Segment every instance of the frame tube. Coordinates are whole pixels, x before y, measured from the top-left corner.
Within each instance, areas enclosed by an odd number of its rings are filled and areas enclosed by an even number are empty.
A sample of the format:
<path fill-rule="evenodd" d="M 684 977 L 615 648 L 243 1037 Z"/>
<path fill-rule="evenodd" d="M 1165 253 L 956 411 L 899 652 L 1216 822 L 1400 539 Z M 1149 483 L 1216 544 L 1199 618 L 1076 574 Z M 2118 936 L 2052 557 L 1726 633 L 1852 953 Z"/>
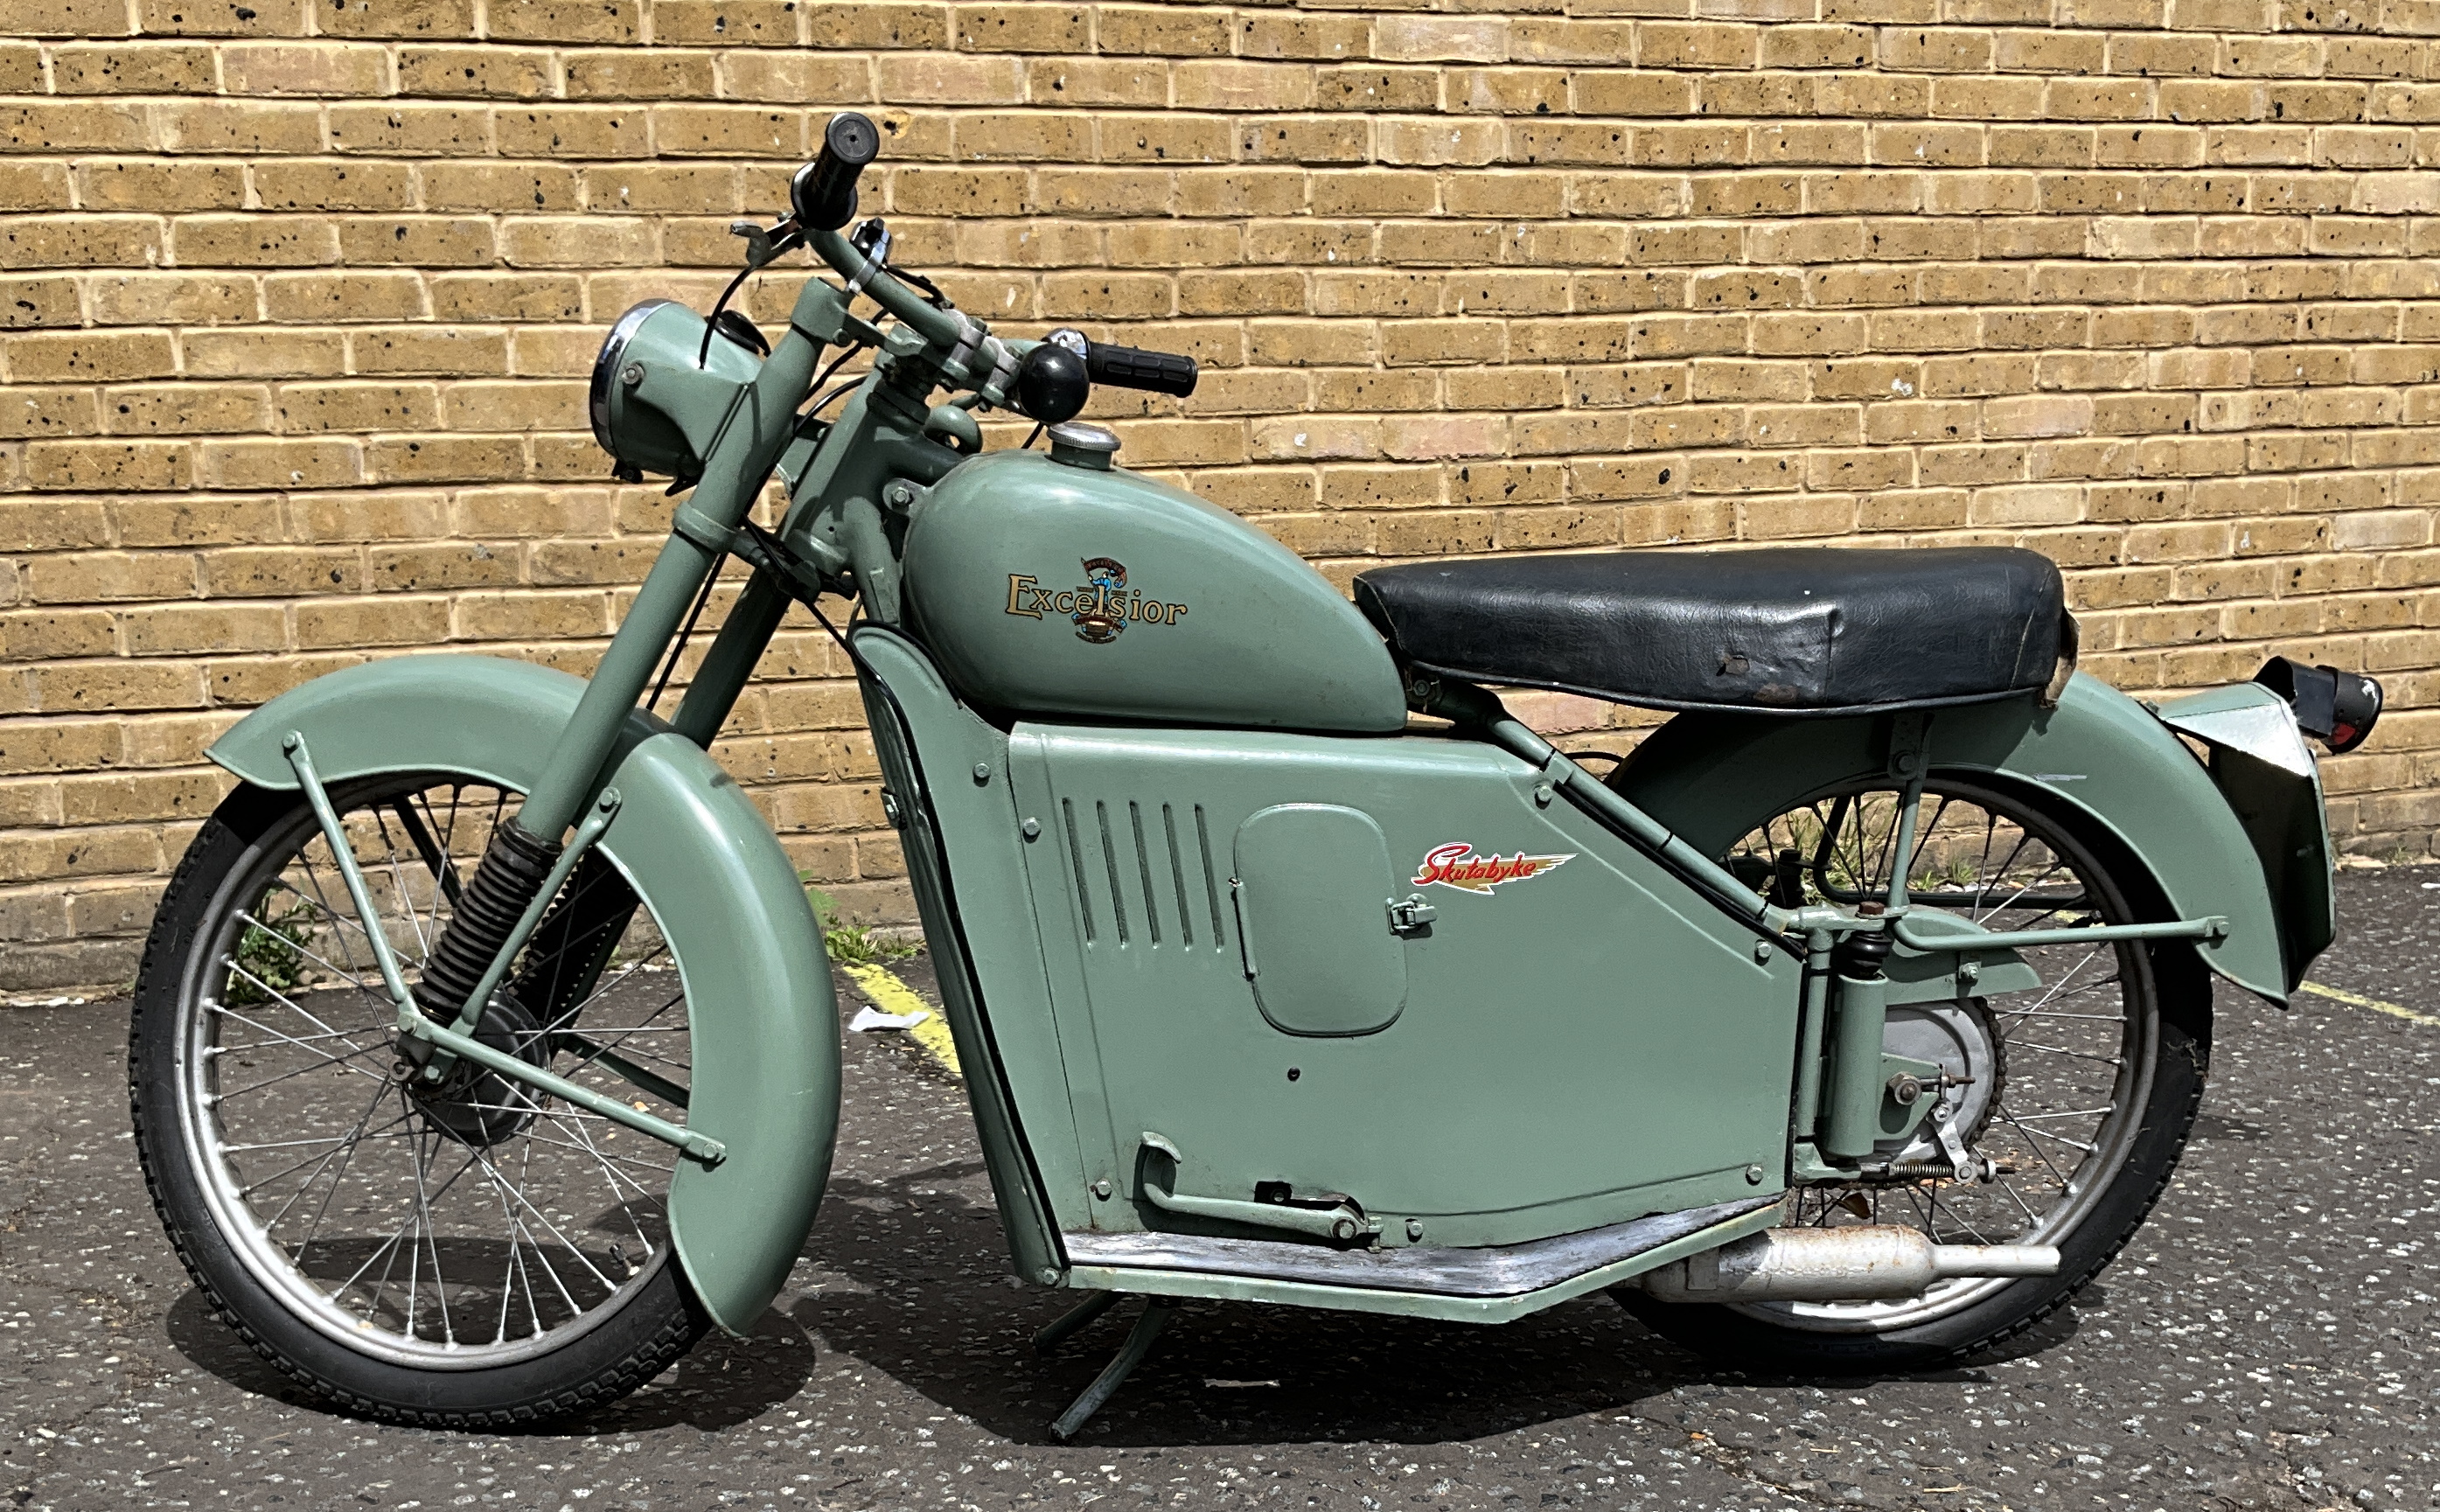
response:
<path fill-rule="evenodd" d="M 2215 917 L 2150 923 L 1990 934 L 1985 937 L 1947 935 L 1922 936 L 1910 928 L 1910 920 L 1902 917 L 1891 921 L 1895 941 L 1918 951 L 1961 952 L 1987 943 L 2011 949 L 2057 945 L 2072 945 L 2126 940 L 2180 939 L 2217 939 L 2227 934 L 2228 921 L 2222 917 Z"/>
<path fill-rule="evenodd" d="M 699 747 L 709 747 L 740 696 L 790 605 L 789 594 L 766 572 L 759 569 L 752 574 L 708 649 L 672 718 L 673 729 Z"/>
<path fill-rule="evenodd" d="M 1793 1141 L 1812 1141 L 1819 1119 L 1828 1001 L 1832 937 L 1827 930 L 1817 928 L 1806 932 L 1806 972 L 1791 1133 Z"/>

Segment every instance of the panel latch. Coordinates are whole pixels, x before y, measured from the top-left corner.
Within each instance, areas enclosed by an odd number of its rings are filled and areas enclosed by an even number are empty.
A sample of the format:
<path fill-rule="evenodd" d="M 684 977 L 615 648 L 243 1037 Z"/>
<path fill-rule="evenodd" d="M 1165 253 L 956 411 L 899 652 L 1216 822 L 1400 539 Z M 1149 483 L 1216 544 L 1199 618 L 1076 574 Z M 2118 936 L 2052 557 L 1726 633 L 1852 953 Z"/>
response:
<path fill-rule="evenodd" d="M 1387 906 L 1390 931 L 1402 935 L 1423 931 L 1437 916 L 1437 909 L 1424 898 L 1423 894 L 1415 893 L 1403 900 L 1390 901 Z"/>

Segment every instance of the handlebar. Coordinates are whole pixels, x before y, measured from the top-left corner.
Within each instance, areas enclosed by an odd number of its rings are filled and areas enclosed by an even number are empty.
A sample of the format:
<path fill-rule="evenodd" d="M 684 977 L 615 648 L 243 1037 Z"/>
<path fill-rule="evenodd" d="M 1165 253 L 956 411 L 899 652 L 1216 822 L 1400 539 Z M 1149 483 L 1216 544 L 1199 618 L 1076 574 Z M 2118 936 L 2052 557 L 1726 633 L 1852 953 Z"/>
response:
<path fill-rule="evenodd" d="M 1088 376 L 1093 382 L 1182 397 L 1193 394 L 1199 377 L 1199 365 L 1191 356 L 1087 341 L 1084 354 Z"/>
<path fill-rule="evenodd" d="M 815 160 L 798 171 L 790 184 L 793 214 L 813 251 L 849 282 L 851 293 L 861 292 L 931 344 L 965 356 L 986 342 L 985 327 L 969 315 L 938 307 L 877 265 L 839 230 L 855 216 L 858 175 L 877 157 L 880 135 L 870 119 L 857 111 L 835 114 L 825 126 L 823 147 Z M 1050 337 L 1083 357 L 1087 377 L 1093 382 L 1182 397 L 1192 395 L 1199 378 L 1199 365 L 1190 356 L 1093 342 L 1071 331 L 1061 331 Z M 1020 356 L 1032 343 L 988 341 L 991 351 Z"/>
<path fill-rule="evenodd" d="M 862 170 L 878 156 L 879 135 L 870 119 L 858 112 L 843 112 L 834 116 L 826 125 L 822 149 L 815 160 L 798 171 L 791 182 L 791 206 L 799 225 L 808 231 L 835 231 L 852 220 L 857 205 L 856 183 Z"/>

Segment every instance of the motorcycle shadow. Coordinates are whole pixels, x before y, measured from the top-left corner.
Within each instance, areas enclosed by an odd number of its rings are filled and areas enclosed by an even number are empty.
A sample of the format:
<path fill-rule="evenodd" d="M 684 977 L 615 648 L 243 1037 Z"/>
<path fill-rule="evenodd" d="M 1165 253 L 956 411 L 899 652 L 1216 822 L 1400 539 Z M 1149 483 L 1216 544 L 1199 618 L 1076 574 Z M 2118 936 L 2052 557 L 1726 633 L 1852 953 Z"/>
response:
<path fill-rule="evenodd" d="M 1498 1327 L 1211 1301 L 1184 1304 L 1148 1358 L 1079 1437 L 1114 1448 L 1211 1447 L 1287 1441 L 1437 1443 L 1468 1440 L 1605 1412 L 1655 1416 L 1671 1392 L 1726 1387 L 1867 1386 L 1887 1378 L 1976 1383 L 1990 1366 L 2056 1346 L 2076 1333 L 2078 1308 L 2106 1308 L 2107 1287 L 2097 1286 L 2027 1333 L 1954 1369 L 1909 1375 L 1819 1377 L 1726 1369 L 1681 1349 L 1647 1330 L 1598 1293 Z M 1048 1424 L 1086 1388 L 1121 1341 L 1142 1304 L 1129 1299 L 1047 1357 L 1032 1349 L 1032 1335 L 1082 1298 L 1016 1283 L 978 1161 L 964 1160 L 874 1180 L 835 1175 L 801 1262 L 804 1277 L 740 1340 L 714 1333 L 638 1393 L 582 1418 L 535 1426 L 532 1436 L 736 1427 L 871 1369 L 1012 1443 L 1053 1445 Z M 327 1410 L 245 1346 L 190 1287 L 165 1317 L 168 1340 L 189 1362 L 239 1390 L 310 1410 Z"/>
<path fill-rule="evenodd" d="M 1498 1327 L 1225 1302 L 1187 1302 L 1147 1359 L 1079 1436 L 1084 1443 L 1130 1448 L 1216 1446 L 1283 1441 L 1434 1443 L 1469 1440 L 1604 1412 L 1655 1415 L 1659 1399 L 1684 1387 L 1868 1386 L 1890 1376 L 1819 1377 L 1731 1371 L 1690 1354 L 1641 1326 L 1606 1296 L 1594 1294 Z M 1123 1340 L 1142 1304 L 1128 1299 L 1047 1357 L 1033 1351 L 1031 1336 L 1082 1298 L 1014 1283 L 993 1207 L 940 1186 L 979 1170 L 975 1163 L 941 1166 L 881 1181 L 834 1179 L 805 1258 L 843 1281 L 794 1298 L 791 1316 L 823 1340 L 832 1369 L 804 1384 L 813 1397 L 851 1360 L 892 1377 L 922 1397 L 1014 1443 L 1052 1445 L 1048 1424 L 1090 1383 Z M 1958 1367 L 1895 1378 L 1980 1383 L 1991 1365 L 2057 1345 L 2077 1330 L 2073 1305 L 2013 1341 Z M 2079 1299 L 2089 1307 L 2103 1305 L 2097 1286 Z"/>
<path fill-rule="evenodd" d="M 798 1395 L 815 1372 L 815 1346 L 804 1330 L 777 1310 L 768 1310 L 745 1339 L 711 1333 L 675 1365 L 632 1395 L 586 1416 L 505 1431 L 504 1436 L 557 1437 L 682 1427 L 709 1431 L 751 1422 Z M 170 1342 L 188 1362 L 239 1390 L 309 1411 L 330 1410 L 259 1356 L 213 1314 L 201 1293 L 190 1286 L 168 1309 L 164 1328 Z"/>

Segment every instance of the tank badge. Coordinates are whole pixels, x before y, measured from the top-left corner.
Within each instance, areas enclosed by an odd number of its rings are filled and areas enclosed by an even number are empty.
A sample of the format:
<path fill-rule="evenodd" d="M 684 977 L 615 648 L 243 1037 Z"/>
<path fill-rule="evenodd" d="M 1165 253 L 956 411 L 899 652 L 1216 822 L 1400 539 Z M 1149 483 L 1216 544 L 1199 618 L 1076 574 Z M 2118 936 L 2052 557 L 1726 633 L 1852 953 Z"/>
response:
<path fill-rule="evenodd" d="M 1573 853 L 1532 856 L 1521 852 L 1512 856 L 1473 855 L 1469 841 L 1438 844 L 1427 852 L 1410 884 L 1417 886 L 1437 884 L 1485 895 L 1501 885 L 1542 875 L 1573 858 Z"/>
<path fill-rule="evenodd" d="M 1033 576 L 1010 573 L 1006 614 L 1040 620 L 1048 614 L 1066 617 L 1076 626 L 1077 638 L 1096 645 L 1113 642 L 1130 623 L 1175 625 L 1189 612 L 1187 604 L 1157 601 L 1128 587 L 1126 567 L 1112 558 L 1102 557 L 1082 560 L 1085 584 L 1070 590 L 1042 590 Z"/>

